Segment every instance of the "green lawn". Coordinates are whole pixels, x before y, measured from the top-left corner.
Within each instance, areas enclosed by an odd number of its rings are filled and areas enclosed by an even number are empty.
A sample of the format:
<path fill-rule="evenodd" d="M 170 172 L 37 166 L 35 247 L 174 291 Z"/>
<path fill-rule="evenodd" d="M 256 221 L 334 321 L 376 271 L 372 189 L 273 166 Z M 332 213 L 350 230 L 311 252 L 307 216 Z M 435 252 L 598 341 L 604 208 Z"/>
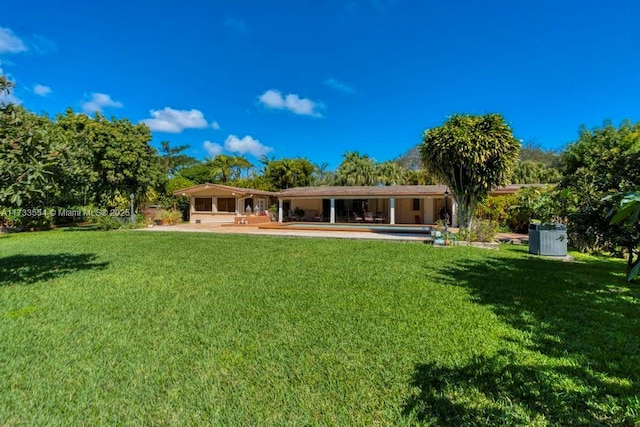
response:
<path fill-rule="evenodd" d="M 422 244 L 278 237 L 129 231 L 59 231 L 0 236 L 0 425 L 45 424 L 75 425 L 116 424 L 332 425 L 481 425 L 640 424 L 640 288 L 624 282 L 624 262 L 582 256 L 574 264 L 528 256 L 525 247 L 504 246 L 498 251 L 460 247 L 432 248 Z"/>

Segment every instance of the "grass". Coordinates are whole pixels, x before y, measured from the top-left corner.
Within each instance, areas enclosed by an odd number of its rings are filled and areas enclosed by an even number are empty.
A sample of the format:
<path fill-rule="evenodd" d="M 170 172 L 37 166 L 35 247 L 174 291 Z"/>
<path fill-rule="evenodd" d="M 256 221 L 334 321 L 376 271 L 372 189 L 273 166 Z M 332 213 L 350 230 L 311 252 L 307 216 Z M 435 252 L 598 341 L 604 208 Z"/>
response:
<path fill-rule="evenodd" d="M 574 264 L 528 256 L 524 247 L 502 246 L 499 252 L 465 247 L 433 248 L 418 243 L 406 243 L 132 231 L 54 231 L 0 236 L 0 425 L 63 424 L 381 425 L 565 425 L 640 424 L 640 294 L 637 284 L 625 284 L 623 262 L 582 256 Z"/>

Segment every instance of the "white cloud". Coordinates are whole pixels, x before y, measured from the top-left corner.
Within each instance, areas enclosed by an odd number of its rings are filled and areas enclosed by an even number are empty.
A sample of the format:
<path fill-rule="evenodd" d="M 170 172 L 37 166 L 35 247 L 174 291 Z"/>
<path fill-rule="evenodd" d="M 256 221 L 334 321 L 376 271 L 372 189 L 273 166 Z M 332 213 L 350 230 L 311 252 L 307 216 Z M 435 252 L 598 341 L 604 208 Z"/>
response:
<path fill-rule="evenodd" d="M 151 118 L 140 121 L 148 126 L 152 131 L 172 133 L 179 133 L 186 129 L 200 129 L 208 127 L 209 125 L 202 112 L 196 109 L 186 110 L 177 110 L 167 107 L 161 110 L 150 110 Z"/>
<path fill-rule="evenodd" d="M 15 53 L 24 52 L 28 50 L 26 44 L 19 38 L 8 28 L 0 27 L 0 53 Z"/>
<path fill-rule="evenodd" d="M 50 87 L 48 86 L 43 85 L 39 84 L 35 84 L 33 88 L 33 92 L 38 95 L 41 96 L 45 96 L 51 93 L 52 91 Z"/>
<path fill-rule="evenodd" d="M 221 128 L 218 122 L 217 121 L 213 121 L 211 124 L 211 128 L 215 129 L 213 130 L 217 130 L 221 129 Z"/>
<path fill-rule="evenodd" d="M 4 105 L 9 104 L 9 103 L 18 105 L 22 104 L 22 100 L 21 100 L 11 92 L 7 94 L 6 92 L 2 92 L 1 94 L 0 92 L 0 105 Z"/>
<path fill-rule="evenodd" d="M 345 93 L 352 94 L 356 93 L 356 90 L 352 87 L 335 79 L 331 78 L 324 82 L 327 86 Z"/>
<path fill-rule="evenodd" d="M 273 151 L 273 148 L 266 146 L 256 139 L 248 135 L 240 139 L 235 135 L 229 135 L 225 141 L 224 146 L 225 149 L 231 152 L 242 154 L 249 154 L 255 157 L 259 157 Z"/>
<path fill-rule="evenodd" d="M 220 144 L 211 142 L 212 141 L 204 141 L 203 146 L 205 150 L 210 157 L 214 157 L 222 153 L 223 149 L 223 148 Z"/>
<path fill-rule="evenodd" d="M 323 104 L 319 102 L 313 101 L 307 98 L 301 98 L 296 94 L 288 94 L 283 97 L 281 92 L 274 89 L 268 90 L 259 97 L 259 101 L 268 108 L 288 110 L 298 115 L 306 115 L 316 117 L 322 117 L 322 114 L 318 111 L 324 108 Z"/>
<path fill-rule="evenodd" d="M 83 111 L 88 114 L 92 114 L 97 111 L 101 113 L 104 108 L 110 107 L 119 108 L 123 107 L 123 103 L 113 100 L 108 94 L 100 93 L 92 93 L 91 97 L 92 98 L 82 104 Z"/>
<path fill-rule="evenodd" d="M 248 30 L 244 22 L 241 20 L 229 18 L 225 20 L 224 25 L 239 33 L 246 33 L 249 31 Z"/>

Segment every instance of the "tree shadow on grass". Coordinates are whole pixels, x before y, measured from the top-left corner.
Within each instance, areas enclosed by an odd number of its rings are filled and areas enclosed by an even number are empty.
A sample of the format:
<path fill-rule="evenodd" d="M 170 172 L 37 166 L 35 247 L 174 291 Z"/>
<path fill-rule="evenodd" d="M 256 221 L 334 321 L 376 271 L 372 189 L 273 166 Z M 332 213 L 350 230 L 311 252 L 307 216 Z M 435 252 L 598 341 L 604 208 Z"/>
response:
<path fill-rule="evenodd" d="M 0 258 L 0 286 L 16 285 L 23 284 L 32 284 L 37 282 L 50 280 L 80 271 L 105 268 L 108 264 L 107 262 L 96 262 L 97 256 L 94 254 L 66 254 L 47 255 L 16 255 Z"/>
<path fill-rule="evenodd" d="M 534 257 L 512 258 L 490 255 L 482 260 L 459 260 L 453 265 L 439 270 L 439 280 L 443 283 L 467 288 L 475 303 L 489 306 L 502 321 L 523 332 L 525 337 L 516 343 L 505 342 L 505 348 L 496 355 L 479 356 L 462 366 L 451 367 L 435 363 L 420 363 L 415 366 L 412 383 L 416 391 L 405 404 L 405 414 L 423 421 L 446 425 L 529 424 L 538 422 L 565 425 L 634 425 L 640 422 L 640 330 L 640 288 L 625 283 L 623 277 L 614 276 L 622 266 L 607 262 L 567 263 Z"/>

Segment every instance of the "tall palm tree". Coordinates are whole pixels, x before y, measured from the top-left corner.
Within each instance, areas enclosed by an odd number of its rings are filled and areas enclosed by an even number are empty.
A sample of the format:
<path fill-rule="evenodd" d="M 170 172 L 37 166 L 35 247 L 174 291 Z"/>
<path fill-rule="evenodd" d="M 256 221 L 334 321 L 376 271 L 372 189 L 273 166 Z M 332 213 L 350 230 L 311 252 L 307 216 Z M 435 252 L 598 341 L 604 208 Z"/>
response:
<path fill-rule="evenodd" d="M 220 154 L 213 159 L 208 162 L 212 179 L 223 184 L 227 184 L 231 179 L 234 172 L 235 159 L 231 156 L 224 154 Z"/>
<path fill-rule="evenodd" d="M 232 170 L 233 174 L 232 175 L 232 181 L 236 181 L 242 177 L 242 173 L 244 170 L 248 170 L 254 166 L 244 155 L 237 155 L 232 158 L 233 160 Z"/>

